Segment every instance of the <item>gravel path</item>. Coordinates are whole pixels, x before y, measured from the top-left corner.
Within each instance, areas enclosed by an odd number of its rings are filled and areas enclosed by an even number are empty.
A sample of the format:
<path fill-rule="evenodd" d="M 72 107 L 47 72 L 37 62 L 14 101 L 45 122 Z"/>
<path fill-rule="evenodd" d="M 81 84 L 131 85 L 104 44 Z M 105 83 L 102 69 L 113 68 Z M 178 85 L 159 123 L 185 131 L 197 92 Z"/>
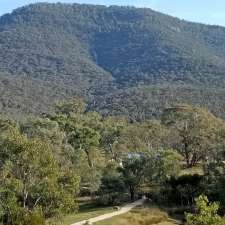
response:
<path fill-rule="evenodd" d="M 141 199 L 141 200 L 136 201 L 132 203 L 126 205 L 119 210 L 111 213 L 109 213 L 96 217 L 86 220 L 85 220 L 71 224 L 72 225 L 84 225 L 88 220 L 90 223 L 90 224 L 100 221 L 112 218 L 112 217 L 120 215 L 128 212 L 135 207 L 142 205 L 145 201 L 145 199 Z"/>

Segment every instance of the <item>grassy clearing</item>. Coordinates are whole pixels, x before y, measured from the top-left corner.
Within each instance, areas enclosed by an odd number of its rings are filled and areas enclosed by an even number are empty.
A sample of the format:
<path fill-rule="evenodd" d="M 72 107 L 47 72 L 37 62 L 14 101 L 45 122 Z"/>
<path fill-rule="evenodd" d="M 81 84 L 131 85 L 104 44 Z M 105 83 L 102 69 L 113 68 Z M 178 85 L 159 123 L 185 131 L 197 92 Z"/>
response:
<path fill-rule="evenodd" d="M 160 209 L 158 207 L 147 204 L 143 206 L 135 208 L 128 213 L 124 214 L 120 216 L 116 216 L 110 219 L 95 223 L 95 225 L 153 225 L 157 224 L 158 225 L 179 225 L 178 221 L 171 219 L 166 212 L 166 210 Z M 80 207 L 79 211 L 74 214 L 68 215 L 60 219 L 53 219 L 48 221 L 47 225 L 67 225 L 84 220 L 87 220 L 94 217 L 115 211 L 112 207 L 96 207 L 90 200 L 86 199 L 80 199 L 79 201 Z"/>
<path fill-rule="evenodd" d="M 180 176 L 185 175 L 193 175 L 197 174 L 200 175 L 204 175 L 204 173 L 203 166 L 201 165 L 197 165 L 197 166 L 190 168 L 183 169 L 180 174 Z"/>
<path fill-rule="evenodd" d="M 83 210 L 85 211 L 80 210 L 80 211 L 74 214 L 68 215 L 60 219 L 55 219 L 49 220 L 47 224 L 52 225 L 50 224 L 59 225 L 70 225 L 70 224 L 84 220 L 90 219 L 90 218 L 98 216 L 104 214 L 109 213 L 113 211 L 113 208 L 111 207 L 104 208 L 106 207 L 102 208 L 92 208 L 88 210 Z"/>
<path fill-rule="evenodd" d="M 113 208 L 114 207 L 98 207 L 89 201 L 85 201 L 81 200 L 80 203 L 80 208 L 78 212 L 70 215 L 68 215 L 62 218 L 57 218 L 49 220 L 47 222 L 48 225 L 69 225 L 73 223 L 99 216 L 100 215 L 108 213 L 115 211 Z"/>
<path fill-rule="evenodd" d="M 175 225 L 179 224 L 178 221 L 173 220 L 169 218 L 167 213 L 163 211 L 156 207 L 145 205 L 146 206 L 136 208 L 131 211 L 130 212 L 120 216 L 111 218 L 111 219 L 95 223 L 95 225 L 153 225 L 157 224 L 162 225 Z"/>

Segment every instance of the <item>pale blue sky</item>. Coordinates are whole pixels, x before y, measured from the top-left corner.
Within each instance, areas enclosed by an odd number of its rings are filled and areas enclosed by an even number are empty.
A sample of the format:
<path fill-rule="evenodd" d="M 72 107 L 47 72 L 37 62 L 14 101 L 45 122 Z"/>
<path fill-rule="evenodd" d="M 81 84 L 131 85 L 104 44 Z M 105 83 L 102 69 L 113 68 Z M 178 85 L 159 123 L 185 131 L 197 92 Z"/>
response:
<path fill-rule="evenodd" d="M 147 7 L 184 19 L 191 21 L 201 22 L 210 24 L 214 24 L 221 25 L 225 26 L 225 0 L 44 0 L 44 1 L 48 2 L 52 2 L 83 3 L 97 4 L 112 5 L 131 5 L 141 7 Z M 10 12 L 14 9 L 20 6 L 26 5 L 32 3 L 43 1 L 43 0 L 0 0 L 0 15 Z"/>

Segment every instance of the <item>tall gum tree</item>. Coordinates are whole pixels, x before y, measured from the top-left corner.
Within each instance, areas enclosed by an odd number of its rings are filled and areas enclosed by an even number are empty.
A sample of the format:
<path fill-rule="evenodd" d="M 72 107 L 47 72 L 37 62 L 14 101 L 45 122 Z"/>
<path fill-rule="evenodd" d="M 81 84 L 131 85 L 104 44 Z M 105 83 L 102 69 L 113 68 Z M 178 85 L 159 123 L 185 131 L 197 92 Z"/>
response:
<path fill-rule="evenodd" d="M 162 117 L 162 123 L 169 127 L 173 137 L 173 146 L 184 158 L 186 162 L 187 167 L 191 167 L 195 165 L 202 160 L 208 160 L 214 157 L 216 149 L 216 142 L 218 130 L 225 126 L 223 121 L 212 114 L 208 111 L 202 108 L 185 105 L 176 105 L 178 106 L 171 107 L 164 110 Z"/>

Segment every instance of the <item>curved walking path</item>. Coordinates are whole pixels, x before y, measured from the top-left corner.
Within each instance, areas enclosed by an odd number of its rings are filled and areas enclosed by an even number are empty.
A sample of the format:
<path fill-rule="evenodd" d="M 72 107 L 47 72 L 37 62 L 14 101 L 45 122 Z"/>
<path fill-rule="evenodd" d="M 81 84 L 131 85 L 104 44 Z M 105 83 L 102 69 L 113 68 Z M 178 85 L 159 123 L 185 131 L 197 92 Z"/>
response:
<path fill-rule="evenodd" d="M 96 222 L 112 218 L 112 217 L 127 213 L 128 212 L 134 208 L 135 207 L 142 205 L 145 201 L 145 199 L 141 199 L 141 200 L 136 201 L 132 203 L 126 205 L 119 210 L 111 213 L 109 213 L 96 217 L 86 220 L 85 220 L 71 224 L 72 225 L 84 225 L 87 221 L 91 223 L 96 223 Z"/>

